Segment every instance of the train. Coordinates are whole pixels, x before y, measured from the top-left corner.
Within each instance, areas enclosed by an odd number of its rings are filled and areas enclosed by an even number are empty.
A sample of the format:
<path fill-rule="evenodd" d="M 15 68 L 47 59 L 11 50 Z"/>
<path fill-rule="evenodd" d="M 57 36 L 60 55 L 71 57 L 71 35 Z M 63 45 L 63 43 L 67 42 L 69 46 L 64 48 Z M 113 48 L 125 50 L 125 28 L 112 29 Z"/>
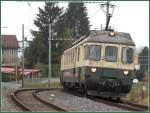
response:
<path fill-rule="evenodd" d="M 106 97 L 110 97 L 119 99 L 122 97 L 126 96 L 130 91 L 132 87 L 133 81 L 135 78 L 134 66 L 135 48 L 135 44 L 131 37 L 129 33 L 123 32 L 118 32 L 111 29 L 108 29 L 108 22 L 107 25 L 106 29 L 102 30 L 91 30 L 91 32 L 86 36 L 84 36 L 79 39 L 73 43 L 71 47 L 64 51 L 61 57 L 61 70 L 60 81 L 64 88 L 74 88 L 72 87 L 83 89 L 85 95 L 97 95 Z"/>
<path fill-rule="evenodd" d="M 60 80 L 62 84 L 64 87 L 68 87 L 72 86 L 82 88 L 85 90 L 85 93 L 88 93 L 89 90 L 92 90 L 98 92 L 99 94 L 119 97 L 124 96 L 129 92 L 131 88 L 133 83 L 133 79 L 135 78 L 134 67 L 134 56 L 135 44 L 131 38 L 130 34 L 122 32 L 96 31 L 91 31 L 90 35 L 87 37 L 82 38 L 75 42 L 73 46 L 65 51 L 64 52 L 61 59 L 61 71 Z"/>

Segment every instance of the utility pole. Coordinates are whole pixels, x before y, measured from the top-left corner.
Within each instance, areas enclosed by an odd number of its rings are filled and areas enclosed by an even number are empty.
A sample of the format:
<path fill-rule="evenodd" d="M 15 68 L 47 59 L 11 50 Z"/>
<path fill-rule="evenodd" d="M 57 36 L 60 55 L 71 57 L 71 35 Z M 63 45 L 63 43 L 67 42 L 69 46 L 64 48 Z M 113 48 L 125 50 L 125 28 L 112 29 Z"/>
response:
<path fill-rule="evenodd" d="M 110 4 L 110 1 L 108 1 L 104 4 L 101 4 L 101 9 L 105 12 L 106 16 L 106 23 L 105 30 L 107 31 L 114 30 L 110 28 L 109 27 L 110 18 L 112 17 L 114 10 L 114 8 L 117 6 Z M 102 8 L 106 7 L 106 9 L 105 10 Z"/>
<path fill-rule="evenodd" d="M 24 86 L 24 24 L 22 24 L 22 89 Z"/>
<path fill-rule="evenodd" d="M 51 41 L 52 37 L 51 28 L 51 24 L 49 24 L 49 39 L 48 37 L 49 43 L 49 74 L 48 72 L 49 76 L 48 75 L 49 79 L 48 81 L 49 81 L 48 85 L 50 89 L 50 85 L 51 73 Z"/>
<path fill-rule="evenodd" d="M 106 6 L 106 23 L 108 21 L 109 13 L 109 2 L 111 1 L 107 1 Z"/>

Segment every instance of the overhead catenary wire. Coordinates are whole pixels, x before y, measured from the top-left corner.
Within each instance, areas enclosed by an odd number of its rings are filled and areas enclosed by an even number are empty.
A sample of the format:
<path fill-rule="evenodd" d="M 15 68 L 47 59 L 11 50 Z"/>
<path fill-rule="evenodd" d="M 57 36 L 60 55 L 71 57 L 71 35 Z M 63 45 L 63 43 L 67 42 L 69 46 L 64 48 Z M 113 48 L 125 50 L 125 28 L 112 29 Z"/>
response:
<path fill-rule="evenodd" d="M 99 7 L 97 11 L 96 9 L 96 11 L 93 15 L 88 18 L 92 19 L 94 16 L 95 18 L 95 16 L 98 12 L 100 10 Z"/>

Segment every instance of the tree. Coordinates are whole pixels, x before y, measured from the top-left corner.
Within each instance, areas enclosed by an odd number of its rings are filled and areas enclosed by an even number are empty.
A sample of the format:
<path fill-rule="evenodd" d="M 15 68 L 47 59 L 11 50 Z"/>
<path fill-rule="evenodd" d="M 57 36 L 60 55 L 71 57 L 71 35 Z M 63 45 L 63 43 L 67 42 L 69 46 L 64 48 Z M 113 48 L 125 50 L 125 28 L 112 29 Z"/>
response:
<path fill-rule="evenodd" d="M 61 17 L 57 23 L 56 26 L 57 26 L 56 29 L 57 29 L 56 31 L 58 32 L 58 36 L 62 37 L 64 39 L 77 39 L 81 37 L 81 36 L 88 35 L 90 31 L 89 28 L 89 21 L 87 15 L 87 11 L 85 10 L 87 10 L 83 3 L 70 3 L 69 2 L 68 7 L 66 11 Z M 71 45 L 73 41 L 69 40 L 71 41 L 56 41 L 57 44 L 58 42 L 58 47 L 54 49 L 57 51 L 58 58 L 57 56 L 58 59 L 58 62 L 60 62 L 60 57 L 58 56 L 61 56 L 64 50 L 71 46 Z"/>
<path fill-rule="evenodd" d="M 34 38 L 33 42 L 31 42 L 29 48 L 26 49 L 25 52 L 26 63 L 29 64 L 33 64 L 30 66 L 32 66 L 38 63 L 40 64 L 41 63 L 48 64 L 48 49 L 49 43 L 48 45 L 49 29 L 49 24 L 52 23 L 53 23 L 54 19 L 59 18 L 56 24 L 52 28 L 53 30 L 57 32 L 57 37 L 52 37 L 54 38 L 58 38 L 60 37 L 65 39 L 66 38 L 72 38 L 77 39 L 82 36 L 86 35 L 90 32 L 89 27 L 89 22 L 88 20 L 86 8 L 83 3 L 69 3 L 68 7 L 65 13 L 62 13 L 62 8 L 59 8 L 57 4 L 53 2 L 46 2 L 44 7 L 43 9 L 39 8 L 39 12 L 37 15 L 35 21 L 34 19 L 34 23 L 39 29 L 39 31 L 31 31 Z M 60 62 L 60 58 L 64 50 L 70 46 L 72 42 L 73 41 L 62 41 L 52 40 L 51 43 L 51 54 L 52 64 L 59 64 Z"/>
<path fill-rule="evenodd" d="M 148 68 L 148 50 L 149 52 L 148 47 L 144 47 L 140 53 L 139 54 L 139 58 L 140 70 L 136 71 L 137 78 L 140 80 L 142 80 L 145 75 L 146 72 L 147 74 Z"/>
<path fill-rule="evenodd" d="M 85 6 L 84 7 L 84 3 L 69 3 L 68 8 L 66 12 L 66 16 L 67 22 L 68 23 L 67 28 L 69 28 L 72 34 L 72 37 L 77 39 L 82 36 L 87 35 L 88 35 L 90 31 L 89 28 L 89 21 L 87 15 L 87 10 Z"/>
<path fill-rule="evenodd" d="M 39 29 L 39 31 L 31 31 L 32 35 L 34 36 L 34 40 L 33 41 L 30 45 L 25 51 L 25 56 L 26 60 L 28 63 L 33 65 L 37 63 L 41 63 L 48 64 L 48 46 L 49 28 L 49 24 L 52 24 L 54 20 L 62 14 L 62 8 L 59 8 L 57 4 L 53 2 L 46 2 L 44 8 L 44 9 L 39 8 L 39 12 L 36 17 L 35 21 L 34 19 L 34 23 Z M 55 43 L 56 42 L 52 41 L 52 61 L 55 62 L 57 62 L 56 61 L 55 57 L 56 59 Z M 54 27 L 51 28 L 55 31 L 56 28 Z"/>
<path fill-rule="evenodd" d="M 148 50 L 149 52 L 148 47 L 144 47 L 142 51 L 141 52 L 140 54 L 139 52 L 139 59 L 141 70 L 142 72 L 143 70 L 143 72 L 148 70 Z"/>

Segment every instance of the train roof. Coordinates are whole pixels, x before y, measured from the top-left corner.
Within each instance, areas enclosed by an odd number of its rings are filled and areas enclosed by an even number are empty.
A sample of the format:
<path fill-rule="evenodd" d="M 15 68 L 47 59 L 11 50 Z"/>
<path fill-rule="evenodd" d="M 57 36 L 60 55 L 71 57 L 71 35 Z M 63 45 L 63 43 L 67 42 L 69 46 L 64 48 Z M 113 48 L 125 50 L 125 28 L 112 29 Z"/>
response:
<path fill-rule="evenodd" d="M 115 32 L 116 34 L 115 36 L 111 36 L 109 35 L 110 31 L 101 31 L 103 30 L 99 31 L 94 31 L 94 30 L 87 36 L 81 37 L 80 39 L 73 43 L 73 45 L 74 45 L 80 42 L 93 42 L 106 43 L 121 44 L 129 45 L 131 46 L 135 46 L 135 44 L 131 37 L 129 33 L 119 32 Z"/>
<path fill-rule="evenodd" d="M 101 30 L 97 31 L 99 30 L 92 30 L 88 36 L 84 36 L 79 39 L 72 44 L 72 46 L 73 46 L 87 42 L 100 43 L 107 43 L 116 44 L 120 44 L 132 46 L 135 46 L 135 44 L 131 37 L 129 33 L 121 32 L 115 32 L 115 36 L 110 36 L 110 32 L 112 31 L 107 31 Z M 67 51 L 66 49 L 65 53 Z"/>

